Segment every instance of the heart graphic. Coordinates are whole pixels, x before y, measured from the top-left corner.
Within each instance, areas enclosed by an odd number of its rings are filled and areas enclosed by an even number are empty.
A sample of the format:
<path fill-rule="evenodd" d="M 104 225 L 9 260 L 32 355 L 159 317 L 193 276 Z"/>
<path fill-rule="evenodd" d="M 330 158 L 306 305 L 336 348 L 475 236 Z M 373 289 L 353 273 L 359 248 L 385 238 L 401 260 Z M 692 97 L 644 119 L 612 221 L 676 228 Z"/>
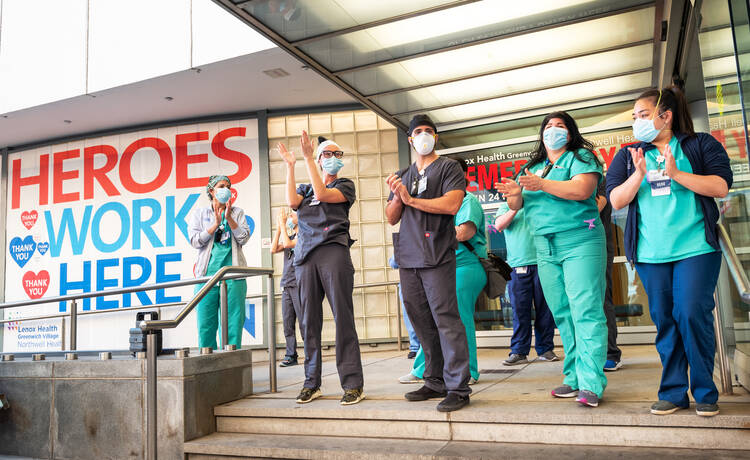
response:
<path fill-rule="evenodd" d="M 35 224 L 38 218 L 38 214 L 36 210 L 32 210 L 31 212 L 25 210 L 21 215 L 21 219 L 22 223 L 27 229 L 31 229 Z"/>
<path fill-rule="evenodd" d="M 255 223 L 251 216 L 245 216 L 245 218 L 249 228 L 249 234 L 251 237 L 254 232 L 255 224 Z"/>
<path fill-rule="evenodd" d="M 34 252 L 37 246 L 32 236 L 30 235 L 22 240 L 20 237 L 15 237 L 10 241 L 9 250 L 11 255 L 19 267 L 23 268 L 30 259 Z"/>
<path fill-rule="evenodd" d="M 37 250 L 41 256 L 42 255 L 43 255 L 48 251 L 49 247 L 49 242 L 41 242 L 37 244 Z"/>
<path fill-rule="evenodd" d="M 48 289 L 50 281 L 50 275 L 46 270 L 42 270 L 36 275 L 32 270 L 25 273 L 22 279 L 22 284 L 25 291 L 31 299 L 37 299 L 42 297 Z"/>

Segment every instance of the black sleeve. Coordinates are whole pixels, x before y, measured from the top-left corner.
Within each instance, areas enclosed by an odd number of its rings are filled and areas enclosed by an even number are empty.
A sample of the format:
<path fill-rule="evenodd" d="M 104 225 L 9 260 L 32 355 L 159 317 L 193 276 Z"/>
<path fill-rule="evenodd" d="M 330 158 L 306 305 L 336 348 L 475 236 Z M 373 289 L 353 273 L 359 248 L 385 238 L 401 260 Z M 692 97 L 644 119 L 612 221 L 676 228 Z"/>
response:
<path fill-rule="evenodd" d="M 353 181 L 346 178 L 342 178 L 337 180 L 333 187 L 342 193 L 346 199 L 350 207 L 356 199 L 356 194 L 355 185 Z"/>
<path fill-rule="evenodd" d="M 455 190 L 466 191 L 466 178 L 460 165 L 457 161 L 450 159 L 446 159 L 445 165 L 441 179 L 442 184 L 441 191 L 441 196 L 444 196 L 447 192 Z"/>
<path fill-rule="evenodd" d="M 627 166 L 627 164 L 629 157 L 628 147 L 623 147 L 618 151 L 607 170 L 606 179 L 606 195 L 609 202 L 610 196 L 612 190 L 626 181 L 629 176 L 629 172 Z"/>
<path fill-rule="evenodd" d="M 730 166 L 730 160 L 727 153 L 722 144 L 709 134 L 705 133 L 699 133 L 697 134 L 704 163 L 704 171 L 706 175 L 717 175 L 726 181 L 728 188 L 731 188 L 733 183 L 733 173 Z"/>
<path fill-rule="evenodd" d="M 302 196 L 303 198 L 306 197 L 312 188 L 311 184 L 300 184 L 297 188 L 296 192 L 297 194 Z"/>

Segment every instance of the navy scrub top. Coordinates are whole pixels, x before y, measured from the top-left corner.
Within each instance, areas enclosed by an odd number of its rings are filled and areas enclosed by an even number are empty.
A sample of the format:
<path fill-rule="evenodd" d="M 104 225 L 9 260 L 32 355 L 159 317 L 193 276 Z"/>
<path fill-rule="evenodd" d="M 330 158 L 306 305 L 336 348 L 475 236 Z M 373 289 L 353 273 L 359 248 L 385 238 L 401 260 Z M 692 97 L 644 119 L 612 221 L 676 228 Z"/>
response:
<path fill-rule="evenodd" d="M 356 198 L 355 185 L 350 179 L 338 178 L 325 187 L 330 188 L 337 188 L 347 200 L 341 203 L 329 203 L 321 202 L 315 199 L 314 192 L 311 184 L 302 184 L 297 189 L 297 193 L 303 197 L 302 201 L 297 210 L 298 226 L 298 240 L 295 249 L 294 265 L 299 265 L 305 262 L 308 255 L 319 246 L 327 244 L 340 244 L 349 248 L 354 242 L 349 235 L 350 222 L 349 217 L 349 211 Z"/>
<path fill-rule="evenodd" d="M 293 266 L 295 252 L 294 248 L 285 248 L 283 252 L 284 252 L 284 259 L 282 277 L 280 281 L 280 287 L 296 287 L 297 285 L 296 281 L 294 265 Z M 297 234 L 290 236 L 293 241 Z M 286 229 L 282 229 L 282 231 L 286 231 Z"/>
<path fill-rule="evenodd" d="M 400 268 L 425 268 L 438 266 L 456 259 L 455 252 L 458 246 L 455 230 L 453 215 L 428 213 L 409 206 L 404 206 L 399 233 L 393 233 L 394 256 Z M 458 162 L 446 157 L 438 157 L 434 162 L 427 166 L 421 176 L 415 163 L 397 173 L 412 197 L 423 199 L 432 199 L 441 197 L 450 191 L 457 190 L 465 192 L 466 183 L 464 174 Z M 419 184 L 422 177 L 426 177 L 426 189 L 419 193 Z M 389 197 L 389 201 L 393 199 L 393 192 Z"/>

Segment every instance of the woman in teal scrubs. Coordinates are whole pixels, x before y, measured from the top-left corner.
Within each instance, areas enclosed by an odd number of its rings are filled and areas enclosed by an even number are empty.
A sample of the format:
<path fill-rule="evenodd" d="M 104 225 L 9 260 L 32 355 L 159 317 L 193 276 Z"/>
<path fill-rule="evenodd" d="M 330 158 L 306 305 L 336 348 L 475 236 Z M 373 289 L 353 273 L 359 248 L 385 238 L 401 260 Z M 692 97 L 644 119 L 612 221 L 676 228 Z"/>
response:
<path fill-rule="evenodd" d="M 232 206 L 230 181 L 227 176 L 217 175 L 210 177 L 207 187 L 207 194 L 212 206 L 196 209 L 190 217 L 189 238 L 192 246 L 199 251 L 197 260 L 194 266 L 195 277 L 212 276 L 223 266 L 247 266 L 241 247 L 250 239 L 250 231 L 242 209 Z M 245 317 L 245 301 L 247 286 L 245 279 L 226 280 L 227 289 L 228 323 L 227 331 L 228 343 L 240 348 Z M 197 317 L 199 337 L 199 347 L 217 348 L 217 335 L 220 300 L 220 287 L 217 283 L 201 301 L 197 308 Z M 196 286 L 196 292 L 202 288 L 202 284 Z"/>
<path fill-rule="evenodd" d="M 459 314 L 465 329 L 468 343 L 470 363 L 470 372 L 471 376 L 469 384 L 475 384 L 479 378 L 477 355 L 476 334 L 474 315 L 477 298 L 487 283 L 487 278 L 483 267 L 479 261 L 479 257 L 487 258 L 485 219 L 483 210 L 477 197 L 472 193 L 467 192 L 457 214 L 454 219 L 457 238 L 459 243 L 456 253 L 456 291 L 458 303 Z M 410 373 L 400 378 L 399 383 L 417 383 L 422 382 L 425 366 L 425 357 L 421 345 Z M 458 159 L 465 175 L 468 167 L 464 159 Z"/>
<path fill-rule="evenodd" d="M 606 240 L 595 199 L 597 187 L 602 178 L 602 168 L 593 151 L 593 145 L 582 137 L 574 120 L 566 112 L 552 112 L 543 120 L 537 145 L 528 164 L 524 168 L 516 181 L 506 178 L 495 187 L 504 194 L 510 209 L 524 209 L 533 234 L 537 253 L 538 272 L 544 294 L 561 336 L 565 353 L 563 372 L 565 376 L 563 385 L 551 391 L 553 396 L 564 398 L 575 397 L 580 404 L 593 407 L 597 406 L 607 383 L 603 370 L 607 348 L 607 327 L 603 308 L 606 260 Z"/>
<path fill-rule="evenodd" d="M 639 143 L 620 150 L 609 167 L 607 188 L 614 210 L 629 206 L 625 232 L 626 258 L 634 264 L 647 293 L 651 317 L 657 328 L 656 347 L 662 361 L 663 369 L 657 402 L 652 405 L 651 414 L 666 415 L 689 406 L 688 388 L 695 399 L 697 415 L 712 416 L 719 413 L 717 389 L 713 381 L 715 338 L 712 312 L 715 307 L 713 295 L 720 270 L 721 257 L 716 224 L 720 214 L 714 198 L 725 198 L 732 184 L 733 177 L 728 156 L 722 145 L 708 133 L 695 133 L 684 95 L 680 89 L 673 87 L 662 90 L 654 89 L 645 92 L 635 102 L 633 132 Z"/>

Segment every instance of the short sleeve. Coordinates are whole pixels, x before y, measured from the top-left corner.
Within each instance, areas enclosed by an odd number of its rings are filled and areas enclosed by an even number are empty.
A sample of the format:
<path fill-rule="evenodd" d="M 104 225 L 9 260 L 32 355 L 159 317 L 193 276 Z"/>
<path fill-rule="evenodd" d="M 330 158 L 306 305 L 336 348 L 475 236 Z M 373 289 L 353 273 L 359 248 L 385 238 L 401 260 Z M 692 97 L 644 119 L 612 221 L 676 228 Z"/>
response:
<path fill-rule="evenodd" d="M 303 198 L 307 196 L 309 196 L 308 195 L 312 189 L 312 188 L 311 184 L 303 184 L 299 185 L 296 191 L 297 194 L 302 196 Z"/>
<path fill-rule="evenodd" d="M 598 173 L 600 182 L 602 177 L 602 167 L 596 160 L 593 153 L 584 149 L 580 149 L 577 153 L 580 158 L 574 157 L 570 168 L 570 174 L 571 178 L 583 173 Z"/>
<path fill-rule="evenodd" d="M 496 209 L 495 217 L 498 217 L 510 211 L 510 209 L 507 203 L 508 202 L 501 202 L 499 205 L 497 211 Z"/>
<path fill-rule="evenodd" d="M 441 179 L 441 195 L 444 195 L 448 192 L 455 190 L 459 190 L 465 193 L 466 187 L 466 179 L 460 164 L 454 160 L 445 158 L 446 160 Z"/>
<path fill-rule="evenodd" d="M 333 188 L 339 190 L 344 196 L 350 207 L 356 199 L 356 192 L 354 182 L 349 179 L 342 178 L 335 183 Z"/>

